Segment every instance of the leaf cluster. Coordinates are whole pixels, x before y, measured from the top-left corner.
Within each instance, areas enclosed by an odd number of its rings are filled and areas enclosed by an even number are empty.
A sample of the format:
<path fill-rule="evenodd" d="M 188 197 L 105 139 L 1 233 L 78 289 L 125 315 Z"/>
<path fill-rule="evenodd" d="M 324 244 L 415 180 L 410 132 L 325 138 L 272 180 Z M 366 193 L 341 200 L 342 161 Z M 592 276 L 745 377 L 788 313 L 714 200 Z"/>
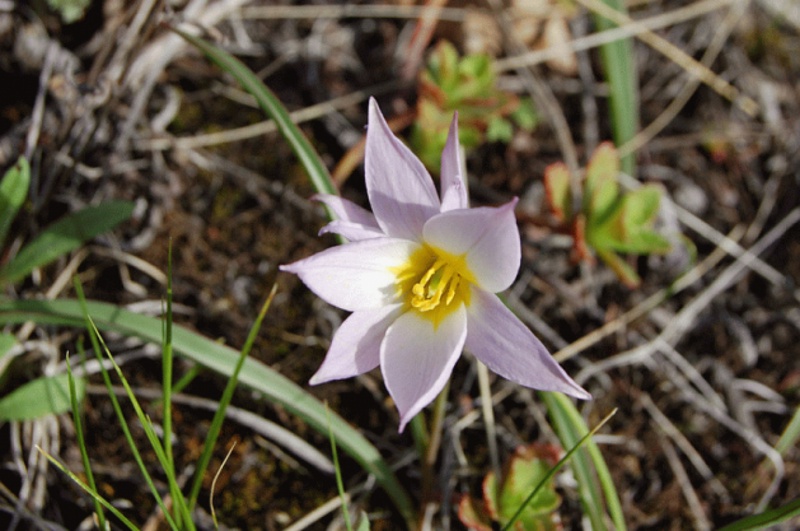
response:
<path fill-rule="evenodd" d="M 491 531 L 493 522 L 504 526 L 512 522 L 512 518 L 519 511 L 516 521 L 512 523 L 512 529 L 549 531 L 561 528 L 557 512 L 562 498 L 556 493 L 552 476 L 548 477 L 549 472 L 559 461 L 559 449 L 553 445 L 535 444 L 519 447 L 509 461 L 501 477 L 490 471 L 485 477 L 482 486 L 483 496 L 483 503 L 479 505 L 468 496 L 463 497 L 459 505 L 458 517 L 467 528 L 482 531 Z M 528 501 L 531 490 L 541 483 L 543 483 L 533 498 Z"/>
<path fill-rule="evenodd" d="M 71 252 L 98 235 L 111 229 L 132 215 L 133 203 L 126 201 L 111 201 L 68 214 L 46 227 L 33 239 L 21 246 L 18 252 L 13 253 L 6 249 L 6 242 L 15 220 L 24 207 L 29 191 L 31 180 L 29 163 L 23 156 L 7 171 L 0 182 L 0 248 L 3 252 L 0 259 L 0 290 L 6 288 L 28 277 L 35 269 L 46 265 Z M 20 387 L 0 400 L 0 420 L 21 420 L 39 417 L 49 413 L 61 413 L 69 409 L 66 379 L 60 375 L 34 380 Z M 14 334 L 0 334 L 0 379 L 10 361 L 9 352 L 18 344 Z M 83 386 L 81 381 L 78 390 L 82 394 Z"/>
<path fill-rule="evenodd" d="M 497 77 L 491 56 L 484 54 L 472 54 L 460 57 L 454 45 L 447 41 L 440 41 L 434 49 L 425 68 L 419 73 L 417 115 L 411 135 L 412 146 L 424 164 L 432 171 L 438 171 L 440 156 L 446 142 L 449 126 L 455 111 L 459 112 L 459 141 L 465 149 L 473 148 L 484 142 L 510 142 L 513 132 L 513 124 L 527 130 L 533 130 L 538 120 L 530 100 L 524 100 L 497 88 Z"/>
<path fill-rule="evenodd" d="M 646 185 L 633 191 L 622 191 L 619 184 L 620 159 L 616 150 L 611 142 L 604 142 L 595 150 L 588 163 L 580 189 L 579 209 L 573 209 L 573 202 L 570 171 L 563 162 L 554 163 L 546 168 L 544 181 L 549 205 L 557 220 L 572 227 L 575 249 L 579 258 L 593 262 L 595 253 L 615 272 L 622 282 L 631 287 L 637 287 L 640 283 L 639 275 L 619 254 L 645 255 L 668 253 L 672 247 L 670 241 L 652 229 L 658 213 L 662 191 L 657 185 Z"/>

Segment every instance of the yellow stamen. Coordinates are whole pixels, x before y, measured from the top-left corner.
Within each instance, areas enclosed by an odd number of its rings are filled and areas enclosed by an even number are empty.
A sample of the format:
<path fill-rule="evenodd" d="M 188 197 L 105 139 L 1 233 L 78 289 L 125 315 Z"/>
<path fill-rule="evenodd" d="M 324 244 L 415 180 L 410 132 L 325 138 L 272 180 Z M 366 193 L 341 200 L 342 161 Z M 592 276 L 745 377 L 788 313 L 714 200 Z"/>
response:
<path fill-rule="evenodd" d="M 430 319 L 436 325 L 447 315 L 464 304 L 469 305 L 472 276 L 467 267 L 463 256 L 455 256 L 424 244 L 419 250 L 412 254 L 408 262 L 394 271 L 396 275 L 398 297 L 406 303 L 409 308 Z"/>

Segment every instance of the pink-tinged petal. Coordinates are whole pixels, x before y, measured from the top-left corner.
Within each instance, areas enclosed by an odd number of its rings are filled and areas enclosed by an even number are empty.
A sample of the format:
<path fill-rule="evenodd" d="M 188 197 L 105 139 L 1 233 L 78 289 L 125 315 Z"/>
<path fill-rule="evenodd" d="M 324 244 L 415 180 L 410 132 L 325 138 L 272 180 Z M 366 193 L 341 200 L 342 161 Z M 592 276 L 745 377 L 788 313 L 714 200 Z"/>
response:
<path fill-rule="evenodd" d="M 372 310 L 354 312 L 343 322 L 334 335 L 330 348 L 321 366 L 309 381 L 312 386 L 334 380 L 353 377 L 367 372 L 377 367 L 380 362 L 380 348 L 387 329 L 402 311 L 402 305 L 398 304 Z"/>
<path fill-rule="evenodd" d="M 430 175 L 419 160 L 391 131 L 381 113 L 375 100 L 370 98 L 365 154 L 365 168 L 366 184 L 371 206 L 378 223 L 385 233 L 390 236 L 418 241 L 421 237 L 423 224 L 440 210 L 440 203 Z"/>
<path fill-rule="evenodd" d="M 500 300 L 496 295 L 479 289 L 473 289 L 470 305 L 467 309 L 467 319 L 468 335 L 464 347 L 494 372 L 507 379 L 524 386 L 540 390 L 561 392 L 582 399 L 591 399 L 591 395 L 571 379 L 554 359 L 547 349 L 533 334 Z"/>
<path fill-rule="evenodd" d="M 424 242 L 456 256 L 465 255 L 466 264 L 474 278 L 472 280 L 480 287 L 493 293 L 501 291 L 509 287 L 517 275 L 521 259 L 521 250 L 520 237 L 514 214 L 514 208 L 517 202 L 516 198 L 501 207 L 481 207 L 469 209 L 453 210 L 439 214 L 426 223 L 423 232 Z"/>
<path fill-rule="evenodd" d="M 330 233 L 338 234 L 351 241 L 358 241 L 372 238 L 385 237 L 385 235 L 379 228 L 375 228 L 352 222 L 343 220 L 334 220 L 319 230 L 319 235 Z"/>
<path fill-rule="evenodd" d="M 435 398 L 442 389 L 450 376 L 454 365 L 461 354 L 467 332 L 466 313 L 463 306 L 450 314 L 435 327 L 432 321 L 421 316 L 415 311 L 408 311 L 402 315 L 389 327 L 381 347 L 380 362 L 385 384 L 397 407 L 400 414 L 400 433 L 411 419 Z"/>
<path fill-rule="evenodd" d="M 373 214 L 367 210 L 353 202 L 339 196 L 330 194 L 317 194 L 312 197 L 313 200 L 321 202 L 329 208 L 334 214 L 337 219 L 354 223 L 366 227 L 370 227 L 379 230 L 379 226 Z"/>
<path fill-rule="evenodd" d="M 317 295 L 330 304 L 349 311 L 355 311 L 380 308 L 394 302 L 397 297 L 396 272 L 392 271 L 407 263 L 413 252 L 419 248 L 419 244 L 410 241 L 390 238 L 375 238 L 346 244 L 331 248 L 294 263 L 281 266 L 281 270 L 297 274 L 306 285 Z"/>
<path fill-rule="evenodd" d="M 455 113 L 451 124 L 447 141 L 442 153 L 441 160 L 440 182 L 442 203 L 441 212 L 457 209 L 463 209 L 468 208 L 468 197 L 466 183 L 466 176 L 462 174 L 462 167 L 460 148 L 458 138 L 458 114 Z"/>

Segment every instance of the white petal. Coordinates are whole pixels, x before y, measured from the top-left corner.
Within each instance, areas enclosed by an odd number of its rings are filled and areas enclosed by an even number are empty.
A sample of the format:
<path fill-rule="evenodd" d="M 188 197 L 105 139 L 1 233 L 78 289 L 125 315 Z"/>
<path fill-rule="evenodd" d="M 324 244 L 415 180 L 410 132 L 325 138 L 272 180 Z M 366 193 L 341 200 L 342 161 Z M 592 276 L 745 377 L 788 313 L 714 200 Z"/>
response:
<path fill-rule="evenodd" d="M 372 238 L 383 237 L 386 235 L 379 228 L 375 228 L 352 222 L 343 220 L 334 220 L 329 223 L 319 230 L 319 235 L 330 233 L 338 234 L 351 241 L 358 241 Z"/>
<path fill-rule="evenodd" d="M 316 194 L 312 199 L 323 203 L 332 211 L 337 219 L 350 222 L 372 228 L 379 229 L 375 216 L 367 210 L 353 202 L 339 196 L 330 194 Z"/>
<path fill-rule="evenodd" d="M 458 137 L 458 114 L 455 113 L 451 124 L 447 141 L 442 153 L 441 162 L 440 178 L 442 205 L 441 203 L 441 212 L 457 209 L 468 208 L 468 198 L 466 182 L 466 176 L 462 174 L 462 166 L 460 148 Z"/>
<path fill-rule="evenodd" d="M 484 207 L 447 211 L 429 220 L 424 226 L 424 242 L 457 256 L 465 255 L 467 265 L 473 277 L 472 281 L 484 289 L 493 293 L 501 291 L 509 287 L 517 275 L 521 259 L 521 250 L 520 237 L 514 214 L 517 198 L 498 208 Z"/>
<path fill-rule="evenodd" d="M 561 392 L 582 399 L 591 399 L 591 395 L 572 380 L 554 359 L 547 349 L 533 334 L 500 300 L 497 296 L 479 289 L 473 289 L 470 305 L 467 309 L 468 331 L 465 348 L 494 372 L 508 379 L 524 386 L 540 390 Z"/>
<path fill-rule="evenodd" d="M 330 348 L 321 366 L 308 383 L 315 385 L 335 380 L 353 377 L 367 372 L 377 367 L 380 361 L 380 346 L 389 325 L 395 320 L 402 310 L 402 305 L 397 304 L 374 310 L 354 312 L 343 322 L 334 335 Z"/>
<path fill-rule="evenodd" d="M 383 237 L 365 240 L 333 247 L 302 260 L 280 267 L 281 270 L 297 274 L 306 285 L 318 296 L 334 306 L 350 311 L 380 308 L 392 303 L 396 298 L 396 273 L 391 270 L 404 265 L 419 246 L 416 242 Z"/>
<path fill-rule="evenodd" d="M 400 431 L 402 432 L 407 423 L 439 394 L 450 376 L 454 365 L 461 354 L 467 332 L 466 321 L 466 312 L 462 306 L 444 319 L 435 328 L 431 320 L 421 317 L 416 311 L 409 311 L 400 316 L 388 329 L 381 347 L 381 368 L 386 386 L 396 405 L 400 414 Z"/>
<path fill-rule="evenodd" d="M 368 125 L 365 154 L 365 168 L 366 184 L 371 206 L 378 223 L 385 233 L 389 236 L 419 241 L 425 221 L 440 211 L 440 203 L 430 175 L 416 156 L 391 132 L 382 115 L 375 100 L 370 98 Z"/>

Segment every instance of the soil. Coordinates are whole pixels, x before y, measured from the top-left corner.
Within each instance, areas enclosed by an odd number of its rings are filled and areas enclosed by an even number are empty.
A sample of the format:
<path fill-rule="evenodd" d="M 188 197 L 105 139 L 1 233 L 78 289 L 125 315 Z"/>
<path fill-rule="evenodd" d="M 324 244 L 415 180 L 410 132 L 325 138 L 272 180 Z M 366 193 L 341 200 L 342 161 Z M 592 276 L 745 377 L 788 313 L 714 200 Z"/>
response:
<path fill-rule="evenodd" d="M 577 406 L 590 427 L 618 407 L 618 411 L 597 436 L 630 529 L 711 529 L 800 497 L 800 455 L 794 442 L 783 454 L 780 474 L 766 460 L 800 404 L 800 229 L 795 218 L 800 207 L 800 38 L 796 7 L 789 2 L 747 2 L 735 22 L 733 3 L 656 30 L 656 34 L 699 61 L 718 37 L 724 43 L 708 67 L 738 92 L 733 102 L 701 82 L 660 131 L 635 150 L 637 180 L 660 184 L 675 207 L 662 212 L 662 231 L 676 226 L 689 243 L 666 257 L 629 258 L 643 280 L 638 288 L 625 287 L 604 264 L 575 263 L 569 235 L 558 227 L 543 202 L 542 176 L 547 165 L 570 157 L 569 145 L 559 141 L 556 116 L 565 118 L 577 162 L 583 167 L 597 144 L 612 137 L 607 87 L 596 48 L 577 52 L 578 72 L 564 72 L 547 63 L 500 71 L 500 87 L 528 98 L 531 74 L 544 86 L 551 108 L 534 98 L 540 122 L 532 132 L 517 130 L 509 143 L 485 143 L 467 154 L 472 205 L 496 205 L 519 195 L 518 218 L 523 241 L 523 264 L 507 301 L 595 399 Z M 88 298 L 159 313 L 171 245 L 175 323 L 239 349 L 274 282 L 279 290 L 251 354 L 304 387 L 355 426 L 380 450 L 417 503 L 422 493 L 411 433 L 397 434 L 397 415 L 378 372 L 313 388 L 307 385 L 345 314 L 317 299 L 298 279 L 276 268 L 337 244 L 332 236 L 317 237 L 325 212 L 310 199 L 315 190 L 286 142 L 274 131 L 221 142 L 208 137 L 264 121 L 264 115 L 232 79 L 175 36 L 164 23 L 187 24 L 243 60 L 292 112 L 359 92 L 375 94 L 387 118 L 407 116 L 418 98 L 413 81 L 402 81 L 403 68 L 413 61 L 413 46 L 449 38 L 463 52 L 480 33 L 464 17 L 479 11 L 493 24 L 502 19 L 489 1 L 449 3 L 427 41 L 416 17 L 394 17 L 407 2 L 391 3 L 380 19 L 358 10 L 326 16 L 321 2 L 312 10 L 271 2 L 128 2 L 94 0 L 82 20 L 67 24 L 43 2 L 0 2 L 0 166 L 8 169 L 22 152 L 30 157 L 34 180 L 23 214 L 16 219 L 4 260 L 62 214 L 115 198 L 135 201 L 133 219 L 90 243 L 77 268 Z M 214 506 L 221 529 L 283 529 L 337 497 L 335 478 L 229 417 L 224 426 L 209 470 L 217 471 L 234 440 L 236 444 L 215 485 Z M 0 527 L 22 529 L 89 529 L 93 507 L 90 498 L 53 466 L 34 467 L 37 440 L 74 472 L 82 470 L 72 417 L 60 414 L 44 420 L 0 425 Z M 461 495 L 479 496 L 482 477 L 492 468 L 479 398 L 475 364 L 467 357 L 456 365 L 445 422 L 445 442 L 438 457 L 433 529 L 462 529 L 455 508 Z M 167 529 L 120 431 L 99 374 L 92 374 L 83 410 L 87 444 L 100 491 L 137 525 L 147 529 Z M 531 442 L 558 444 L 538 395 L 492 375 L 498 448 L 503 460 Z M 175 465 L 185 481 L 197 460 L 213 413 L 192 405 L 191 399 L 218 400 L 227 381 L 211 371 L 178 359 L 175 378 L 197 371 L 174 408 Z M 76 350 L 81 331 L 39 324 L 32 328 L 8 327 L 26 346 L 0 381 L 2 395 L 55 367 Z M 665 111 L 691 79 L 685 69 L 641 41 L 635 41 L 641 130 Z M 366 97 L 327 109 L 300 126 L 331 169 L 361 140 L 366 119 Z M 156 423 L 162 419 L 156 397 L 162 380 L 158 348 L 109 334 L 108 343 Z M 356 509 L 367 511 L 373 530 L 404 528 L 403 521 L 389 499 L 348 456 L 342 455 L 342 473 Z M 232 404 L 283 426 L 329 455 L 328 438 L 240 385 Z M 5 291 L 3 298 L 75 297 L 68 281 L 55 293 L 50 289 L 70 267 L 67 256 Z M 562 358 L 567 346 L 619 319 L 711 258 L 716 260 L 684 288 L 668 291 L 659 303 L 618 329 Z M 557 476 L 561 525 L 568 530 L 586 527 L 570 467 Z M 488 31 L 483 46 L 501 60 L 518 54 L 521 35 Z M 631 15 L 637 19 L 679 12 L 687 1 L 631 1 Z M 368 207 L 361 166 L 340 184 L 342 195 Z M 568 18 L 569 39 L 595 30 L 587 10 L 575 8 Z M 198 526 L 210 529 L 210 476 L 201 493 Z M 312 529 L 344 528 L 337 507 L 308 526 Z M 758 259 L 730 278 L 741 249 L 757 249 Z M 123 406 L 140 450 L 149 447 L 131 407 Z M 152 452 L 142 451 L 160 489 L 167 488 Z M 739 245 L 722 248 L 717 235 L 730 235 Z M 751 116 L 741 108 L 748 97 L 757 105 Z"/>

